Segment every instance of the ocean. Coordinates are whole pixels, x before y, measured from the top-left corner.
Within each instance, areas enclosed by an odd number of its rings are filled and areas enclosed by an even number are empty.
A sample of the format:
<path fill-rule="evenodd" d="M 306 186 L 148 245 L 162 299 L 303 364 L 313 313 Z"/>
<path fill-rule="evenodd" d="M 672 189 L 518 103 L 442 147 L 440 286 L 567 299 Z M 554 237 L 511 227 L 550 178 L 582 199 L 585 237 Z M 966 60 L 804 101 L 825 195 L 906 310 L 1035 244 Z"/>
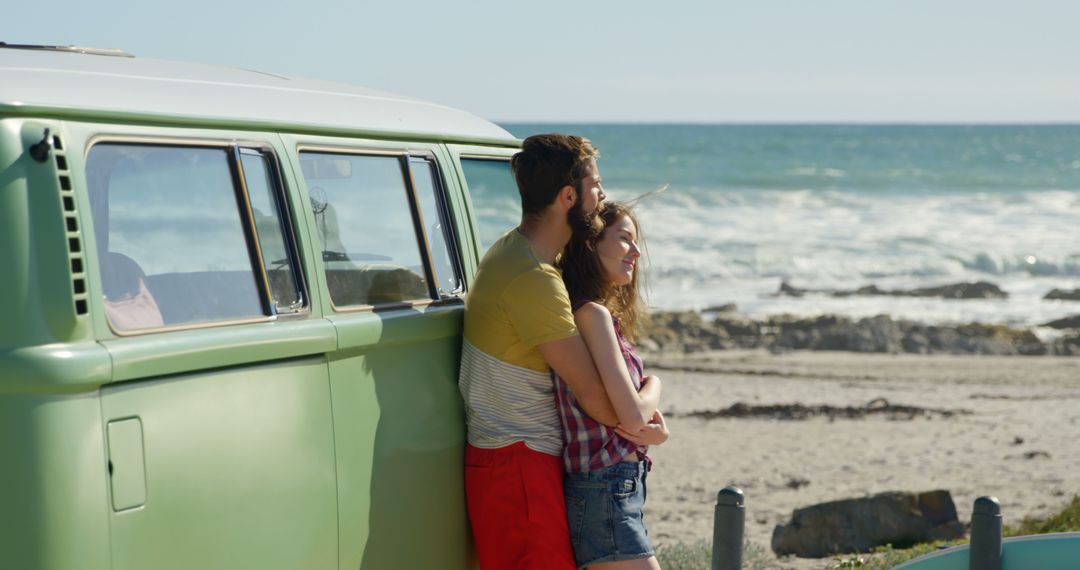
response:
<path fill-rule="evenodd" d="M 666 191 L 644 197 L 638 207 L 649 253 L 643 267 L 650 287 L 649 304 L 659 309 L 701 309 L 734 302 L 739 312 L 758 317 L 785 313 L 806 316 L 835 314 L 859 317 L 883 314 L 935 324 L 975 322 L 1030 326 L 1080 312 L 1080 302 L 1042 300 L 1052 288 L 1080 288 L 1080 125 L 1041 126 L 502 124 L 518 138 L 545 131 L 586 135 L 601 151 L 599 166 L 607 194 L 616 199 L 631 199 L 668 184 Z M 818 293 L 799 298 L 775 296 L 782 281 L 803 289 L 853 289 L 871 284 L 887 290 L 920 288 L 966 281 L 990 281 L 1008 293 L 1008 299 L 962 300 L 873 296 L 835 297 Z"/>

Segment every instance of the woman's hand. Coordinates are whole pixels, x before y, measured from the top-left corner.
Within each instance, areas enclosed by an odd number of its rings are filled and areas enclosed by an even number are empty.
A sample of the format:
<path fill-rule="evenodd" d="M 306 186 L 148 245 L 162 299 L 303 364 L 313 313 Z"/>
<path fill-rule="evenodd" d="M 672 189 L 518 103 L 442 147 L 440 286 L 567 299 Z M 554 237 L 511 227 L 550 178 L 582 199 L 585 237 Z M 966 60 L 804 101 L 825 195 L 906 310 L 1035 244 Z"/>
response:
<path fill-rule="evenodd" d="M 631 442 L 642 446 L 659 445 L 667 441 L 670 435 L 663 416 L 658 409 L 654 414 L 650 422 L 636 432 L 629 432 L 623 429 L 621 425 L 615 427 L 615 431 L 621 436 Z"/>

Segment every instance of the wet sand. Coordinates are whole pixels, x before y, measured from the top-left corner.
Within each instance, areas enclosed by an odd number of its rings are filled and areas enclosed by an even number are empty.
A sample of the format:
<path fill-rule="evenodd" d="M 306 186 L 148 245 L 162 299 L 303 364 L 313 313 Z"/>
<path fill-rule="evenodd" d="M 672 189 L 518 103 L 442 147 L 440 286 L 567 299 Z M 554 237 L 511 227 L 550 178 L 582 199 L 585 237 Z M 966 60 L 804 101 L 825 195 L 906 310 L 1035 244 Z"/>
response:
<path fill-rule="evenodd" d="M 878 355 L 826 352 L 797 352 L 775 355 L 762 351 L 723 351 L 687 356 L 647 356 L 646 371 L 664 378 L 663 404 L 673 437 L 651 452 L 656 465 L 650 476 L 647 517 L 655 543 L 711 541 L 713 510 L 717 490 L 734 483 L 746 493 L 746 538 L 767 550 L 774 526 L 789 521 L 793 509 L 821 502 L 889 491 L 950 490 L 962 521 L 969 521 L 974 498 L 994 494 L 1001 502 L 1006 524 L 1052 512 L 1080 491 L 1080 358 L 1034 357 Z M 777 562 L 779 568 L 826 568 L 834 561 L 787 558 Z M 827 413 L 839 409 L 865 409 L 869 407 L 910 406 L 904 413 Z M 749 405 L 723 417 L 708 417 L 739 402 Z M 753 406 L 803 404 L 794 415 L 791 407 L 758 409 Z M 925 407 L 929 413 L 908 413 Z"/>

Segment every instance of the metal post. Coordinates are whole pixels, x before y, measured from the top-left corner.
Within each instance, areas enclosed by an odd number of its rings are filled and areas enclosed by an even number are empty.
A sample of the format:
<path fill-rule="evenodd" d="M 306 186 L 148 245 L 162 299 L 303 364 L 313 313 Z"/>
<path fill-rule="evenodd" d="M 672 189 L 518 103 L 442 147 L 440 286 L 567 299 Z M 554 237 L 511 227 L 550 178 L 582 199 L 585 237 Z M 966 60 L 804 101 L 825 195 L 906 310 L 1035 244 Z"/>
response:
<path fill-rule="evenodd" d="M 984 496 L 975 499 L 971 523 L 971 534 L 969 570 L 1000 570 L 1002 555 L 1002 520 L 1000 503 L 994 496 Z"/>
<path fill-rule="evenodd" d="M 738 487 L 730 486 L 719 491 L 715 508 L 712 559 L 712 570 L 737 570 L 741 568 L 745 518 L 744 499 L 743 493 Z"/>

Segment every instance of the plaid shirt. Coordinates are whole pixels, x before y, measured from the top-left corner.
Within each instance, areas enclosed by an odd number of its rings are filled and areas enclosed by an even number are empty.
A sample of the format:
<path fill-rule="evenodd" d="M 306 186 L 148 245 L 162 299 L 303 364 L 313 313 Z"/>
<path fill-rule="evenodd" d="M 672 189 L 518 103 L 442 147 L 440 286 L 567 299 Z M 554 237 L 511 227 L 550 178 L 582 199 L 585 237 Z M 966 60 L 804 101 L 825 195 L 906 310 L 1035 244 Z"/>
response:
<path fill-rule="evenodd" d="M 565 446 L 563 456 L 564 468 L 567 472 L 580 473 L 595 471 L 625 461 L 648 460 L 646 446 L 639 446 L 618 435 L 615 431 L 589 417 L 581 408 L 565 381 L 553 372 L 552 376 L 555 385 L 556 401 L 562 425 Z M 642 362 L 633 346 L 624 337 L 618 320 L 613 317 L 614 328 L 635 389 L 641 389 L 643 374 Z"/>

